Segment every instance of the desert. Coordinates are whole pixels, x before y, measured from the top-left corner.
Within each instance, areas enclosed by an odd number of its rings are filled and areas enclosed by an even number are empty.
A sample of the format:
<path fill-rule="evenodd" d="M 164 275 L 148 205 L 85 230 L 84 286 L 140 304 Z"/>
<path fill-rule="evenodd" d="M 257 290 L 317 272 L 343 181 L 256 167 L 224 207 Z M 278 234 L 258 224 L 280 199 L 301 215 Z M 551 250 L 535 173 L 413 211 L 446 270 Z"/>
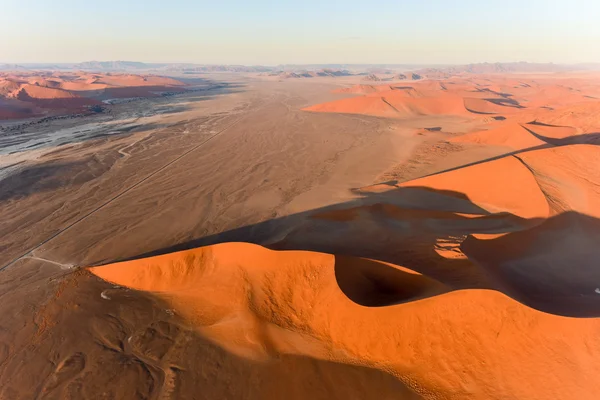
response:
<path fill-rule="evenodd" d="M 596 399 L 600 390 L 600 248 L 600 73 L 551 64 L 499 63 L 433 68 L 331 68 L 187 67 L 141 71 L 102 71 L 100 63 L 84 66 L 95 70 L 13 70 L 0 73 L 0 376 L 0 399 Z"/>

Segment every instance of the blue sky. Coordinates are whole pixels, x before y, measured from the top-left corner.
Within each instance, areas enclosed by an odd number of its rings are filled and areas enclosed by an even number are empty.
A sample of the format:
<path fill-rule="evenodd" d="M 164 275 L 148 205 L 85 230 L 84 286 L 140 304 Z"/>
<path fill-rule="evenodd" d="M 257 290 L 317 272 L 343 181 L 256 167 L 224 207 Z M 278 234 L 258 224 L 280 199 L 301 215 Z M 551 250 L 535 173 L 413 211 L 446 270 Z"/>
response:
<path fill-rule="evenodd" d="M 0 0 L 0 62 L 76 62 L 88 60 L 127 60 L 155 62 L 235 63 L 272 65 L 282 63 L 460 63 L 494 61 L 570 62 L 600 62 L 600 2 L 593 0 L 506 0 L 500 1 L 450 0 L 394 1 L 338 0 L 257 1 L 245 0 L 196 1 L 186 0 L 104 0 L 100 1 L 68 0 Z"/>

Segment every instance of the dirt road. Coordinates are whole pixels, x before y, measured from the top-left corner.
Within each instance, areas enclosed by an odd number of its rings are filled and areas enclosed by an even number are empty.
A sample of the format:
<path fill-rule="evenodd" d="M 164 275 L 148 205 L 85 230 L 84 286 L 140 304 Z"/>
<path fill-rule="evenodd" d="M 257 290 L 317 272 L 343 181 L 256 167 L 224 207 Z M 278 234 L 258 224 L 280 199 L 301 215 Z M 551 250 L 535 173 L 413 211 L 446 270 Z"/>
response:
<path fill-rule="evenodd" d="M 392 121 L 368 117 L 309 113 L 300 109 L 330 96 L 327 83 L 249 81 L 237 92 L 204 99 L 175 100 L 186 107 L 179 112 L 137 120 L 135 128 L 123 135 L 111 135 L 55 148 L 19 165 L 18 169 L 2 181 L 0 212 L 3 222 L 1 230 L 2 267 L 24 256 L 32 256 L 67 265 L 84 265 L 121 259 L 234 228 L 343 201 L 353 197 L 349 189 L 369 184 L 393 165 L 403 161 L 422 138 L 415 137 L 411 130 L 397 126 Z"/>

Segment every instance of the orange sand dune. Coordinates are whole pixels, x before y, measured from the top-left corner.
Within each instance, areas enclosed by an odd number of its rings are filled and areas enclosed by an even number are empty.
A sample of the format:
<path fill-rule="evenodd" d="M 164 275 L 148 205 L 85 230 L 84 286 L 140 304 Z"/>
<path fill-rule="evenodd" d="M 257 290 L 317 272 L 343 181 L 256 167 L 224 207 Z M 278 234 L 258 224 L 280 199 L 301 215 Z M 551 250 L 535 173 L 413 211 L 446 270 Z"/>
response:
<path fill-rule="evenodd" d="M 7 80 L 9 79 L 4 80 L 0 79 L 0 97 L 9 97 L 11 94 L 19 89 L 21 85 L 20 83 L 12 80 Z"/>
<path fill-rule="evenodd" d="M 525 218 L 545 217 L 568 211 L 572 211 L 600 217 L 600 176 L 600 170 L 597 166 L 600 155 L 600 146 L 587 144 L 575 144 L 521 152 L 509 156 L 402 183 L 398 187 L 426 187 L 432 190 L 454 191 L 464 194 L 472 203 L 491 212 L 507 212 Z M 362 190 L 378 190 L 376 186 Z"/>
<path fill-rule="evenodd" d="M 306 111 L 321 112 L 333 112 L 338 113 L 361 114 L 386 117 L 406 117 L 420 115 L 464 114 L 466 111 L 462 99 L 456 96 L 424 97 L 412 97 L 403 90 L 391 90 L 393 91 L 381 92 L 376 95 L 370 95 L 343 99 L 313 106 L 305 108 Z"/>
<path fill-rule="evenodd" d="M 420 115 L 454 115 L 477 114 L 511 114 L 523 108 L 517 100 L 506 98 L 504 94 L 482 89 L 472 83 L 462 82 L 421 81 L 397 85 L 359 85 L 339 90 L 337 92 L 365 94 L 365 96 L 334 101 L 305 108 L 306 111 L 360 114 L 405 118 Z M 396 115 L 392 114 L 389 110 L 374 100 L 367 100 L 363 97 L 378 99 L 389 105 L 397 111 Z"/>
<path fill-rule="evenodd" d="M 62 89 L 46 87 L 30 84 L 26 84 L 21 86 L 18 92 L 15 96 L 21 100 L 36 99 L 69 99 L 78 98 L 79 96 Z"/>
<path fill-rule="evenodd" d="M 51 88 L 34 85 L 26 84 L 21 86 L 19 90 L 14 95 L 15 98 L 21 101 L 30 103 L 43 108 L 57 109 L 70 108 L 80 109 L 86 106 L 91 105 L 98 104 L 98 101 L 91 99 L 82 97 L 68 91 L 55 88 Z"/>
<path fill-rule="evenodd" d="M 473 113 L 480 114 L 499 114 L 514 113 L 517 109 L 521 107 L 517 102 L 512 102 L 509 100 L 492 99 L 472 98 L 464 98 L 464 105 L 467 110 Z"/>
<path fill-rule="evenodd" d="M 564 140 L 577 136 L 577 130 L 569 126 L 560 126 L 548 125 L 535 122 L 523 124 L 510 122 L 492 124 L 488 130 L 473 132 L 465 134 L 455 138 L 450 139 L 451 142 L 462 143 L 474 143 L 498 146 L 505 146 L 515 150 L 534 149 L 543 146 L 558 144 L 563 144 Z M 585 141 L 584 136 L 580 140 Z"/>
<path fill-rule="evenodd" d="M 228 243 L 155 257 L 91 268 L 94 274 L 112 283 L 152 293 L 168 302 L 172 308 L 200 333 L 234 354 L 263 362 L 285 355 L 303 355 L 318 359 L 372 367 L 389 372 L 404 384 L 404 389 L 395 393 L 379 393 L 380 398 L 432 399 L 449 398 L 460 399 L 505 398 L 539 399 L 558 398 L 592 399 L 600 388 L 599 341 L 600 321 L 593 319 L 572 319 L 539 312 L 522 305 L 499 292 L 486 290 L 465 290 L 449 292 L 440 283 L 400 267 L 363 260 L 317 253 L 295 251 L 275 252 L 252 244 Z"/>
<path fill-rule="evenodd" d="M 598 161 L 600 157 L 600 147 L 596 145 L 584 144 L 575 144 L 527 152 L 516 155 L 529 169 L 532 173 L 545 196 L 550 207 L 551 214 L 557 214 L 569 211 L 573 211 L 600 218 L 600 167 Z"/>
<path fill-rule="evenodd" d="M 516 123 L 507 123 L 503 124 L 496 124 L 488 130 L 474 132 L 465 134 L 449 140 L 452 142 L 463 143 L 474 143 L 498 146 L 505 146 L 517 150 L 528 149 L 546 145 L 544 141 L 539 139 L 534 136 L 520 124 Z"/>
<path fill-rule="evenodd" d="M 66 90 L 78 92 L 78 91 L 82 91 L 103 90 L 109 86 L 106 84 L 96 83 L 95 81 L 91 82 L 76 80 L 78 81 L 70 81 L 61 83 L 60 88 Z"/>
<path fill-rule="evenodd" d="M 0 98 L 11 99 L 17 99 L 27 104 L 30 111 L 27 116 L 34 116 L 43 113 L 85 111 L 87 106 L 100 104 L 100 100 L 104 100 L 112 98 L 145 97 L 154 97 L 159 96 L 158 92 L 174 92 L 185 91 L 184 83 L 171 78 L 150 75 L 146 76 L 125 74 L 91 74 L 83 72 L 72 72 L 54 73 L 27 71 L 17 75 L 5 73 L 0 73 Z M 0 119 L 21 118 L 23 114 L 6 108 L 0 111 Z M 40 113 L 40 108 L 46 110 Z"/>
<path fill-rule="evenodd" d="M 205 170 L 192 156 L 154 180 L 136 186 L 105 208 L 96 209 L 57 244 L 40 246 L 2 273 L 6 322 L 0 332 L 16 331 L 0 342 L 0 369 L 8 383 L 0 388 L 0 397 L 31 391 L 29 398 L 110 397 L 136 397 L 281 399 L 350 398 L 453 400 L 506 399 L 597 399 L 600 392 L 600 187 L 600 100 L 589 97 L 599 89 L 588 79 L 558 75 L 462 76 L 389 85 L 362 85 L 340 90 L 357 96 L 308 107 L 310 111 L 375 115 L 393 120 L 341 118 L 348 125 L 329 125 L 325 115 L 298 115 L 291 105 L 281 108 L 281 95 L 266 101 L 257 94 L 276 89 L 283 96 L 286 90 L 282 82 L 270 82 L 238 100 L 257 98 L 242 111 L 233 107 L 231 117 L 251 125 L 268 117 L 326 128 L 314 133 L 321 148 L 324 131 L 333 150 L 309 179 L 291 182 L 300 189 L 289 192 L 281 182 L 294 176 L 269 177 L 278 192 L 287 192 L 275 208 L 258 208 L 253 225 L 242 210 L 255 209 L 245 194 L 226 197 L 240 185 L 255 190 L 248 182 L 264 183 L 265 175 L 259 171 L 241 182 L 207 171 L 218 182 L 228 181 L 219 198 L 232 198 L 211 211 L 212 190 L 196 193 L 184 187 L 193 168 Z M 1 75 L 8 94 L 22 89 L 30 101 L 0 97 L 0 118 L 7 107 L 17 114 L 46 101 L 80 101 L 115 96 L 153 95 L 161 89 L 184 90 L 166 78 L 84 73 L 24 74 L 19 78 Z M 397 144 L 387 134 L 398 134 L 413 156 L 378 177 L 350 181 L 381 183 L 352 190 L 344 203 L 321 205 L 314 210 L 298 199 L 346 190 L 351 163 L 370 171 L 372 157 L 388 158 L 379 149 Z M 143 137 L 143 146 L 131 151 L 112 140 L 137 140 L 139 136 L 101 140 L 114 159 L 127 150 L 107 182 L 118 181 L 129 167 L 143 173 L 146 153 L 169 144 L 170 132 Z M 47 271 L 50 263 L 70 261 L 69 247 L 86 260 L 166 252 L 162 244 L 180 249 L 205 244 L 210 246 L 72 271 L 52 279 L 34 270 Z M 243 148 L 248 154 L 281 153 L 281 144 L 289 141 L 276 124 L 258 127 L 260 132 L 275 131 L 282 142 L 265 135 L 256 147 Z M 242 133 L 229 131 L 215 138 L 205 154 L 226 154 L 203 162 L 229 163 L 228 150 Z M 195 215 L 208 221 L 183 227 L 170 217 L 197 206 Z M 348 137 L 363 129 L 370 129 L 362 141 L 340 142 L 336 131 Z M 161 197 L 145 210 L 135 200 L 149 195 Z M 310 137 L 301 134 L 300 157 L 305 163 Z M 180 124 L 206 126 L 204 116 L 198 115 Z M 52 152 L 63 163 L 81 153 Z M 192 199 L 164 209 L 163 205 L 183 195 Z M 127 229 L 103 230 L 119 219 Z M 9 290 L 23 279 L 26 292 Z M 103 390 L 109 381 L 119 381 L 109 392 Z M 169 237 L 159 228 L 177 227 Z M 155 207 L 159 217 L 145 221 Z M 290 167 L 270 157 L 266 162 Z M 368 141 L 383 138 L 376 148 Z M 62 196 L 54 202 L 65 209 Z M 9 206 L 25 200 L 10 198 Z M 190 139 L 183 136 L 183 152 Z M 343 171 L 330 175 L 329 167 Z"/>
<path fill-rule="evenodd" d="M 600 132 L 600 101 L 589 101 L 585 103 L 567 106 L 556 109 L 539 109 L 527 114 L 523 116 L 523 122 L 529 122 L 535 120 L 541 123 L 558 126 L 571 126 L 585 133 Z"/>
<path fill-rule="evenodd" d="M 529 99 L 526 103 L 527 107 L 538 107 L 547 106 L 552 108 L 585 102 L 589 102 L 590 98 L 586 97 L 585 93 L 573 88 L 563 86 L 559 84 L 561 82 L 552 82 L 552 84 L 544 84 L 537 87 L 522 91 L 523 93 L 519 95 Z"/>
<path fill-rule="evenodd" d="M 552 313 L 584 317 L 597 317 L 598 305 L 600 273 L 597 262 L 600 256 L 600 223 L 598 219 L 580 213 L 566 212 L 551 218 L 540 225 L 528 230 L 514 232 L 501 237 L 487 240 L 470 237 L 462 244 L 461 249 L 470 259 L 476 262 L 491 274 L 502 288 L 513 297 L 533 307 Z"/>
<path fill-rule="evenodd" d="M 490 212 L 507 212 L 525 218 L 547 217 L 549 213 L 549 207 L 545 197 L 527 166 L 513 155 L 502 158 L 402 183 L 399 187 L 425 187 L 435 190 L 453 191 L 463 193 L 473 203 Z M 490 182 L 490 185 L 482 185 L 482 182 Z"/>
<path fill-rule="evenodd" d="M 415 244 L 408 255 L 431 268 L 443 269 L 444 260 L 452 259 L 458 275 L 466 276 L 468 267 L 474 265 L 489 278 L 493 289 L 455 287 L 450 281 L 438 280 L 404 267 L 372 260 L 304 251 L 275 251 L 244 243 L 228 243 L 92 268 L 91 272 L 112 283 L 154 294 L 165 301 L 199 333 L 236 355 L 263 362 L 288 354 L 380 369 L 396 376 L 404 386 L 399 397 L 433 399 L 525 398 L 530 399 L 565 398 L 594 399 L 599 389 L 600 319 L 572 317 L 598 317 L 598 272 L 596 266 L 600 228 L 600 168 L 594 168 L 600 158 L 600 146 L 573 144 L 527 151 L 395 185 L 390 195 L 390 182 L 358 190 L 381 202 L 319 212 L 312 216 L 317 225 L 287 235 L 286 242 L 293 245 L 295 236 L 303 236 L 304 247 L 310 239 L 335 241 L 356 240 L 371 247 L 384 246 L 402 247 L 405 240 Z M 445 230 L 459 236 L 461 228 L 474 233 L 465 240 L 451 237 L 435 242 L 419 242 L 419 235 Z M 502 236 L 475 234 L 511 226 Z M 329 240 L 322 237 L 324 222 L 332 223 Z M 531 134 L 522 125 L 514 126 L 523 136 Z M 387 237 L 390 232 L 408 231 L 404 236 Z M 428 259 L 418 258 L 424 250 Z"/>
<path fill-rule="evenodd" d="M 466 111 L 461 97 L 450 95 L 441 95 L 437 97 L 428 97 L 408 98 L 403 92 L 397 91 L 388 94 L 383 98 L 396 109 L 406 116 L 421 115 L 444 115 L 453 114 L 457 115 L 464 114 Z"/>
<path fill-rule="evenodd" d="M 551 125 L 540 123 L 535 121 L 530 123 L 523 125 L 527 130 L 533 134 L 538 136 L 544 139 L 564 139 L 573 136 L 577 134 L 577 129 L 571 126 L 563 126 Z"/>
<path fill-rule="evenodd" d="M 44 77 L 32 77 L 34 78 L 28 80 L 28 84 L 52 88 L 60 88 L 61 84 L 63 80 L 59 78 L 48 79 Z"/>

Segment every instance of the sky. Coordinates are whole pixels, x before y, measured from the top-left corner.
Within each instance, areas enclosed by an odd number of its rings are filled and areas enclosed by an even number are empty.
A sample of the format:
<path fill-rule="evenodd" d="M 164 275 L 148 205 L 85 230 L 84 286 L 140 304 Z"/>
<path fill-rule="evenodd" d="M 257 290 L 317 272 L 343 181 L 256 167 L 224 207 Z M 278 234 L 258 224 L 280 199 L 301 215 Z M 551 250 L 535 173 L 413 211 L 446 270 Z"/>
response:
<path fill-rule="evenodd" d="M 596 0 L 416 0 L 378 1 L 356 0 L 270 0 L 101 0 L 0 0 L 0 63 L 75 62 L 94 60 L 119 60 L 153 62 L 187 62 L 191 63 L 263 65 L 343 63 L 348 64 L 451 64 L 524 61 L 565 63 L 600 62 L 600 2 Z"/>

